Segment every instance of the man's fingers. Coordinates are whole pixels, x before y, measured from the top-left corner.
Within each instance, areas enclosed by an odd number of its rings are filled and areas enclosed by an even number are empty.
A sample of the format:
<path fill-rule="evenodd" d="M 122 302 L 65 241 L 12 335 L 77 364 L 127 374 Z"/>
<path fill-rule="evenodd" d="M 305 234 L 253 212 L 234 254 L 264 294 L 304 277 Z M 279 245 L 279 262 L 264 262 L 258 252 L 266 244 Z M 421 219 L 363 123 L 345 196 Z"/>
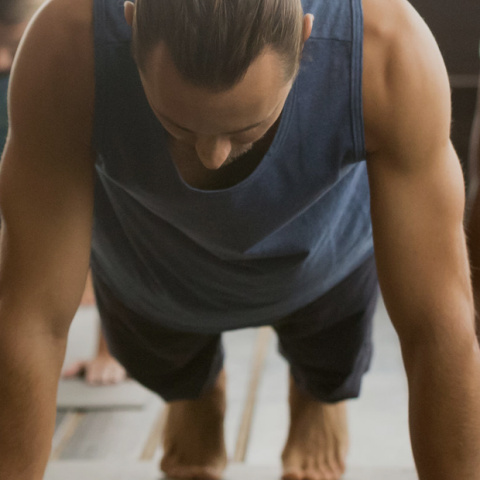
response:
<path fill-rule="evenodd" d="M 84 374 L 85 373 L 86 363 L 85 361 L 77 361 L 62 372 L 61 377 L 64 378 L 70 378 L 76 376 L 80 376 Z"/>
<path fill-rule="evenodd" d="M 119 383 L 126 379 L 126 373 L 124 368 L 113 358 L 103 359 L 99 359 L 97 358 L 87 366 L 86 379 L 89 384 L 96 385 L 109 385 Z"/>
<path fill-rule="evenodd" d="M 102 376 L 102 384 L 115 384 L 119 383 L 124 380 L 126 375 L 124 370 L 121 366 L 113 362 L 107 366 L 105 369 Z"/>
<path fill-rule="evenodd" d="M 86 361 L 77 361 L 62 372 L 62 378 L 69 378 L 77 376 L 84 376 L 87 383 L 91 385 L 106 385 L 117 384 L 125 380 L 127 376 L 125 369 L 113 358 L 107 358 L 99 357 L 92 360 Z"/>

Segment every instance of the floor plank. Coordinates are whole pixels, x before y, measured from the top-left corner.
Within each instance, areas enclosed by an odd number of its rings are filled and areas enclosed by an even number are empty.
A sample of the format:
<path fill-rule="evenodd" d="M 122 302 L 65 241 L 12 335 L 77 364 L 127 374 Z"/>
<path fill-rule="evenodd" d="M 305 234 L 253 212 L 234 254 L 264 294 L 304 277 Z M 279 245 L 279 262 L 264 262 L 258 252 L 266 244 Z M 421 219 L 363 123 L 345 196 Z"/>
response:
<path fill-rule="evenodd" d="M 49 465 L 44 480 L 158 480 L 165 477 L 157 469 L 157 465 L 149 462 L 129 463 L 119 463 L 115 464 L 107 463 L 65 462 L 54 462 Z M 418 480 L 417 475 L 413 469 L 372 468 L 357 468 L 347 472 L 342 480 Z M 238 464 L 231 464 L 224 475 L 224 480 L 280 480 L 280 469 L 276 467 L 255 467 Z"/>
<path fill-rule="evenodd" d="M 128 460 L 137 461 L 144 453 L 145 446 L 150 437 L 150 431 L 154 428 L 163 404 L 159 399 L 153 397 L 146 407 L 140 410 L 99 411 L 86 413 L 82 422 L 78 425 L 70 439 L 63 447 L 59 459 L 64 460 L 108 460 L 119 462 Z"/>
<path fill-rule="evenodd" d="M 227 374 L 227 408 L 225 422 L 225 437 L 228 457 L 232 459 L 234 458 L 239 432 L 241 430 L 242 418 L 248 396 L 248 388 L 250 381 L 252 363 L 254 356 L 258 333 L 258 329 L 246 329 L 237 331 L 224 333 L 223 338 L 226 356 L 225 361 L 225 367 Z"/>
<path fill-rule="evenodd" d="M 62 423 L 68 412 L 64 411 L 57 411 L 55 422 L 55 431 L 57 431 L 57 430 Z"/>
<path fill-rule="evenodd" d="M 288 368 L 286 363 L 277 352 L 277 340 L 276 335 L 270 343 L 267 356 L 262 381 L 259 387 L 255 409 L 253 415 L 253 420 L 250 440 L 246 454 L 245 461 L 250 465 L 276 465 L 279 461 L 282 449 L 287 436 L 289 412 L 288 407 Z"/>
<path fill-rule="evenodd" d="M 266 327 L 259 330 L 258 334 L 251 366 L 250 381 L 248 387 L 248 394 L 245 401 L 240 427 L 238 433 L 236 446 L 233 461 L 238 462 L 244 462 L 250 438 L 252 421 L 254 412 L 256 405 L 258 387 L 262 378 L 266 356 L 268 352 L 272 330 Z"/>
<path fill-rule="evenodd" d="M 57 397 L 57 410 L 67 410 L 76 409 L 89 410 L 133 408 L 143 408 L 153 394 L 148 390 L 137 382 L 133 380 L 128 380 L 116 385 L 108 385 L 96 386 L 90 385 L 82 378 L 60 380 Z"/>
<path fill-rule="evenodd" d="M 56 460 L 60 459 L 63 450 L 68 444 L 85 417 L 85 413 L 73 411 L 69 412 L 66 412 L 57 428 L 56 429 L 52 441 L 50 460 Z"/>

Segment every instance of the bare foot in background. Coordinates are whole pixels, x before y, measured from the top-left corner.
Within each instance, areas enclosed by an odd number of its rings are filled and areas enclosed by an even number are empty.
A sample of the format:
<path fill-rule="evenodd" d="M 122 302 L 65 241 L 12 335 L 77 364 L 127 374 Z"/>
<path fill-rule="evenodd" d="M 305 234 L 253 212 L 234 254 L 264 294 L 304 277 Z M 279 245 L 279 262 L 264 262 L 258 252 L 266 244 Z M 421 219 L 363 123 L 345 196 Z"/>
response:
<path fill-rule="evenodd" d="M 70 378 L 78 376 L 84 376 L 86 382 L 91 385 L 110 385 L 117 384 L 127 379 L 127 374 L 125 370 L 112 356 L 103 354 L 91 360 L 83 361 L 78 361 L 66 369 L 62 374 L 62 378 Z"/>
<path fill-rule="evenodd" d="M 100 327 L 99 330 L 99 338 L 98 349 L 96 357 L 90 360 L 85 360 L 77 361 L 62 372 L 62 378 L 70 378 L 78 376 L 84 376 L 86 382 L 91 385 L 110 385 L 117 384 L 124 381 L 128 376 L 126 371 L 122 365 L 110 354 L 108 347 Z"/>

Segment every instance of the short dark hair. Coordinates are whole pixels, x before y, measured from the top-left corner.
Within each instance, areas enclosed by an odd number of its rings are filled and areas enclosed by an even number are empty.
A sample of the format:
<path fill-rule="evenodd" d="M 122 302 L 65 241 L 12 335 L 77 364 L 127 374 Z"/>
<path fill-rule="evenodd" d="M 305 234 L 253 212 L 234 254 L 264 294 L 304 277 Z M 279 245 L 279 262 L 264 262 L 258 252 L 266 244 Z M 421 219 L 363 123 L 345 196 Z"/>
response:
<path fill-rule="evenodd" d="M 198 86 L 214 90 L 225 90 L 231 88 L 242 79 L 251 63 L 268 47 L 280 55 L 284 66 L 285 80 L 290 80 L 297 73 L 302 50 L 303 12 L 300 0 L 136 0 L 133 28 L 132 52 L 139 69 L 144 71 L 151 51 L 163 41 L 166 45 L 176 67 L 185 79 Z"/>
<path fill-rule="evenodd" d="M 13 25 L 21 23 L 30 19 L 30 18 L 45 0 L 0 0 L 0 24 L 7 25 Z"/>

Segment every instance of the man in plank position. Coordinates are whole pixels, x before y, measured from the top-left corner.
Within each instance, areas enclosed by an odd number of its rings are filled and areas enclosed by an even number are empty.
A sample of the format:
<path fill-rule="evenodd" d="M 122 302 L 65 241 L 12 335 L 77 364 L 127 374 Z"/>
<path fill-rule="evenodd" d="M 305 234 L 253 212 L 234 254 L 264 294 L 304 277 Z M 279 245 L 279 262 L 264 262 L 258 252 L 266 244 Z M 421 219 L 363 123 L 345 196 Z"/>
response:
<path fill-rule="evenodd" d="M 475 336 L 472 294 L 463 226 L 464 194 L 460 165 L 449 140 L 450 118 L 449 86 L 442 59 L 427 27 L 405 0 L 354 0 L 137 0 L 136 4 L 94 0 L 51 0 L 31 24 L 15 65 L 10 95 L 11 127 L 0 177 L 0 203 L 5 227 L 2 232 L 0 290 L 0 478 L 41 480 L 48 457 L 55 416 L 55 396 L 70 321 L 80 300 L 90 258 L 103 329 L 111 351 L 132 376 L 170 402 L 161 467 L 172 478 L 220 479 L 226 463 L 223 430 L 225 387 L 220 336 L 224 330 L 269 324 L 277 331 L 281 351 L 291 365 L 290 429 L 282 457 L 285 480 L 328 480 L 342 477 L 348 445 L 345 400 L 357 396 L 371 356 L 371 319 L 377 295 L 376 266 L 386 305 L 400 338 L 409 383 L 412 444 L 420 480 L 480 479 L 480 354 Z"/>

